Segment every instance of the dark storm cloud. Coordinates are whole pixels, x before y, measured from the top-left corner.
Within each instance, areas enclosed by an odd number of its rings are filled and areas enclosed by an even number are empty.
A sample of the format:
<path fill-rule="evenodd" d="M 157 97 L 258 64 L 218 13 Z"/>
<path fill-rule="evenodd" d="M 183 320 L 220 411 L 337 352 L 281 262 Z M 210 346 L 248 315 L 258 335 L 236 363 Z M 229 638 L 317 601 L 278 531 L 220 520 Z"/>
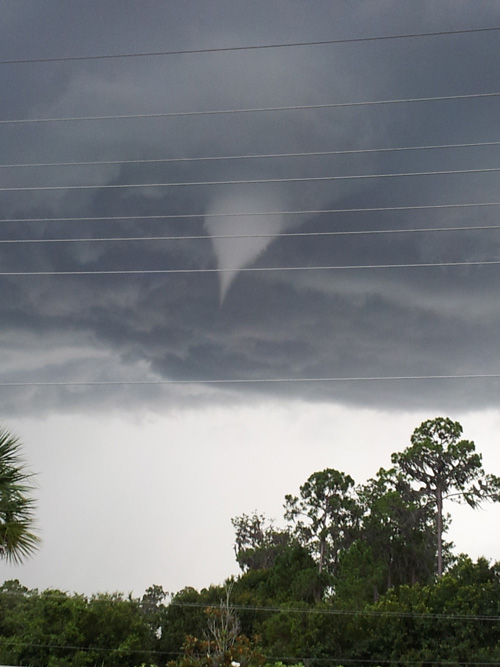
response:
<path fill-rule="evenodd" d="M 496 230 L 223 240 L 209 237 L 223 234 L 405 229 L 498 224 L 497 207 L 245 217 L 214 217 L 229 212 L 400 207 L 498 201 L 499 176 L 495 173 L 272 184 L 20 192 L 0 192 L 1 218 L 99 217 L 86 221 L 1 222 L 2 239 L 210 235 L 202 240 L 0 245 L 2 271 L 72 271 L 232 268 L 222 285 L 216 273 L 120 276 L 1 277 L 2 382 L 255 379 L 479 374 L 500 372 L 496 357 L 500 327 L 497 300 L 500 270 L 494 266 L 252 273 L 238 271 L 245 267 L 337 266 L 498 260 L 500 235 Z M 93 184 L 104 185 L 283 178 L 490 168 L 499 166 L 500 148 L 487 147 L 260 160 L 126 164 L 127 160 L 356 149 L 492 141 L 498 139 L 500 101 L 494 98 L 273 113 L 0 126 L 3 163 L 118 160 L 119 165 L 1 169 L 2 187 Z M 206 110 L 474 94 L 500 91 L 498 32 L 319 47 L 122 60 L 2 65 L 2 119 L 10 119 Z M 139 22 L 137 4 L 120 1 L 102 4 L 6 2 L 0 59 L 184 49 L 487 27 L 499 24 L 500 11 L 489 3 L 418 3 L 399 3 L 396 17 L 393 3 L 306 3 L 149 3 Z M 441 404 L 476 407 L 496 402 L 497 385 L 491 380 L 303 383 L 229 386 L 125 386 L 109 388 L 3 388 L 5 410 L 32 411 L 88 406 L 119 409 L 130 404 L 185 404 L 258 398 L 279 394 L 308 398 L 407 407 Z M 149 219 L 140 216 L 208 214 L 213 217 Z M 105 220 L 110 216 L 138 216 L 128 220 Z"/>

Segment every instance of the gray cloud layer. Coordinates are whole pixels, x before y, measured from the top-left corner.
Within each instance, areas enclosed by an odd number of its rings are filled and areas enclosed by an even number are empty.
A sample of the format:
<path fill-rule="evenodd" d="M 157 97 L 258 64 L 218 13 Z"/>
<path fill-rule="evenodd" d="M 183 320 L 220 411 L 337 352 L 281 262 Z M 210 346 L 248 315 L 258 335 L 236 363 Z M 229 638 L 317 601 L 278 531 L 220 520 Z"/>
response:
<path fill-rule="evenodd" d="M 2 271 L 126 270 L 228 268 L 235 273 L 108 276 L 0 277 L 2 382 L 171 379 L 190 380 L 479 374 L 500 372 L 496 359 L 500 327 L 497 297 L 500 270 L 497 266 L 257 273 L 237 272 L 240 267 L 328 266 L 498 260 L 500 235 L 496 229 L 459 232 L 227 240 L 223 239 L 55 244 L 1 244 Z M 338 150 L 492 141 L 499 139 L 499 98 L 319 110 L 158 119 L 0 126 L 3 163 L 118 160 L 122 165 L 1 170 L 2 187 L 236 180 L 488 168 L 499 167 L 500 148 L 486 147 L 322 157 L 130 165 L 126 160 Z M 289 49 L 132 59 L 0 66 L 3 119 L 142 113 L 298 105 L 500 92 L 498 32 Z M 371 230 L 497 225 L 497 207 L 256 217 L 146 220 L 140 216 L 386 207 L 498 201 L 499 175 L 493 173 L 283 184 L 0 193 L 1 219 L 137 215 L 137 219 L 1 223 L 2 238 L 63 238 Z M 31 3 L 5 2 L 0 59 L 201 48 L 500 26 L 500 9 L 489 2 L 421 2 L 386 3 L 277 2 L 149 3 L 139 19 L 136 2 L 84 3 Z M 498 383 L 493 380 L 276 384 L 227 386 L 219 390 L 212 386 L 1 389 L 5 412 L 146 405 L 176 405 L 210 401 L 265 400 L 275 394 L 407 408 L 447 404 L 463 408 L 496 404 Z"/>

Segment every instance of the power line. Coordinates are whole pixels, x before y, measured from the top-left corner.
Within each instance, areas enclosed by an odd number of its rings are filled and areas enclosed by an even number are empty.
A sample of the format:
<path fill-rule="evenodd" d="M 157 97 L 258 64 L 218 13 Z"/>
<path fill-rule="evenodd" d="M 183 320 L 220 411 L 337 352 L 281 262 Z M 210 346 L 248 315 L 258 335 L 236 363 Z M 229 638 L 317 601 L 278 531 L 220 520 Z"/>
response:
<path fill-rule="evenodd" d="M 492 32 L 500 30 L 499 26 L 482 28 L 414 33 L 405 33 L 393 35 L 324 40 L 257 45 L 207 48 L 201 49 L 175 50 L 148 52 L 113 54 L 102 54 L 83 56 L 71 56 L 1 60 L 0 65 L 46 63 L 103 60 L 134 58 L 156 57 L 201 54 L 278 49 L 284 48 L 307 47 L 382 41 L 441 36 L 446 36 Z"/>
<path fill-rule="evenodd" d="M 317 182 L 391 178 L 449 175 L 457 175 L 487 173 L 496 173 L 500 171 L 500 167 L 487 168 L 452 170 L 439 170 L 419 172 L 387 173 L 346 175 L 280 178 L 231 180 L 183 182 L 149 183 L 115 184 L 107 184 L 40 186 L 1 187 L 0 192 L 58 191 L 65 191 L 99 189 L 127 189 L 173 187 L 236 185 L 269 184 L 308 182 Z"/>
<path fill-rule="evenodd" d="M 421 151 L 443 149 L 488 147 L 499 146 L 500 141 L 493 141 L 489 142 L 474 142 L 454 144 L 429 145 L 402 147 L 391 147 L 356 149 L 321 151 L 263 154 L 232 155 L 218 156 L 206 156 L 163 158 L 119 160 L 85 161 L 40 163 L 0 164 L 0 168 L 7 168 L 11 169 L 22 168 L 72 167 L 118 165 L 177 163 L 211 161 L 249 160 L 258 159 L 306 157 L 323 157 L 341 155 L 351 155 L 393 152 Z"/>
<path fill-rule="evenodd" d="M 26 646 L 34 648 L 47 648 L 53 650 L 62 650 L 83 651 L 90 652 L 94 651 L 99 652 L 106 652 L 110 653 L 114 651 L 120 650 L 127 654 L 170 655 L 178 656 L 185 655 L 181 652 L 135 648 L 130 647 L 124 650 L 120 645 L 112 647 L 84 646 L 80 646 L 60 644 L 49 644 L 20 641 L 16 639 L 10 639 L 2 636 L 1 643 L 10 646 Z"/>
<path fill-rule="evenodd" d="M 373 659 L 339 657 L 293 656 L 282 656 L 264 655 L 265 660 L 277 662 L 286 660 L 291 663 L 306 663 L 310 661 L 335 664 L 344 663 L 393 663 L 395 658 L 382 659 L 378 657 Z M 68 645 L 62 644 L 49 644 L 21 641 L 17 639 L 2 638 L 2 643 L 11 646 L 20 646 L 36 648 L 45 648 L 57 650 L 67 650 L 89 652 L 112 652 L 123 648 L 122 646 L 106 647 Z M 439 660 L 432 660 L 425 658 L 425 664 L 442 666 L 447 664 L 451 667 L 455 665 L 498 666 L 500 662 L 490 661 L 475 661 L 469 659 L 465 662 L 454 660 L 447 661 Z M 184 652 L 153 649 L 144 649 L 129 647 L 124 654 L 163 655 L 182 656 Z M 421 665 L 423 660 L 405 660 L 397 659 L 398 664 L 413 665 Z"/>
<path fill-rule="evenodd" d="M 30 218 L 8 218 L 0 219 L 0 223 L 63 222 L 123 221 L 154 220 L 193 219 L 243 217 L 298 215 L 310 215 L 344 213 L 385 212 L 453 209 L 500 206 L 500 202 L 478 202 L 476 203 L 452 203 L 425 205 L 395 206 L 389 207 L 340 208 L 328 209 L 292 210 L 255 212 L 207 213 L 179 214 L 102 216 L 77 216 Z"/>
<path fill-rule="evenodd" d="M 335 265 L 313 266 L 266 267 L 218 268 L 156 269 L 119 270 L 83 270 L 61 271 L 24 271 L 0 272 L 0 277 L 53 276 L 63 276 L 144 275 L 181 274 L 199 274 L 236 272 L 240 273 L 247 272 L 281 272 L 345 270 L 394 269 L 417 268 L 456 267 L 487 266 L 495 266 L 500 265 L 500 260 L 493 260 L 489 261 L 472 261 L 393 264 L 361 265 Z"/>
<path fill-rule="evenodd" d="M 490 93 L 480 93 L 424 97 L 351 102 L 330 103 L 310 105 L 301 105 L 232 109 L 206 110 L 187 111 L 156 113 L 128 114 L 70 117 L 36 118 L 12 119 L 4 119 L 0 120 L 1 125 L 14 124 L 59 123 L 66 122 L 145 119 L 185 117 L 215 115 L 261 113 L 266 112 L 303 111 L 342 108 L 411 103 L 495 98 L 500 96 L 500 91 Z"/>
<path fill-rule="evenodd" d="M 317 615 L 387 617 L 410 618 L 430 618 L 440 620 L 462 620 L 500 622 L 500 615 L 428 612 L 410 611 L 393 611 L 381 609 L 358 609 L 311 607 L 288 607 L 268 605 L 251 605 L 231 603 L 231 607 L 237 611 L 260 611 L 278 613 L 292 613 Z M 95 597 L 82 594 L 74 594 L 54 593 L 49 589 L 47 597 L 43 594 L 48 591 L 40 592 L 36 589 L 23 592 L 6 590 L 0 592 L 0 596 L 17 597 L 27 600 L 41 598 L 67 600 L 77 599 L 86 602 L 95 601 Z M 204 609 L 218 605 L 213 602 L 186 602 L 178 601 L 172 598 L 167 604 L 161 604 L 165 609 L 169 607 L 192 608 L 200 608 Z M 149 606 L 148 601 L 137 598 L 132 601 L 139 606 Z M 121 598 L 118 602 L 128 602 L 128 599 Z"/>
<path fill-rule="evenodd" d="M 496 622 L 500 621 L 500 616 L 496 615 L 463 614 L 403 611 L 391 611 L 383 610 L 331 608 L 311 608 L 289 607 L 271 606 L 267 605 L 261 606 L 231 604 L 232 608 L 237 611 L 262 611 L 280 613 L 294 613 L 316 615 L 353 616 L 362 616 L 410 618 L 430 618 L 440 620 L 462 620 L 487 621 Z M 204 608 L 210 607 L 215 605 L 208 603 L 194 603 L 177 602 L 173 599 L 168 606 Z"/>
<path fill-rule="evenodd" d="M 485 666 L 483 667 L 500 665 L 500 662 L 490 661 L 474 661 L 469 660 L 465 661 L 449 660 L 431 660 L 426 657 L 418 660 L 404 660 L 400 658 L 390 658 L 386 659 L 376 658 L 367 658 L 325 657 L 307 656 L 309 657 L 297 656 L 265 656 L 266 659 L 277 661 L 287 661 L 302 664 L 310 661 L 330 664 L 334 667 L 343 663 L 367 663 L 372 666 L 375 663 L 383 663 L 403 665 L 416 665 L 420 667 L 422 664 L 429 665 L 437 665 L 440 667 L 462 665 L 466 667 L 470 665 Z"/>
<path fill-rule="evenodd" d="M 321 271 L 391 269 L 453 267 L 491 266 L 500 265 L 500 260 L 481 261 L 440 262 L 363 265 L 335 265 L 313 266 L 263 267 L 221 268 L 154 269 L 146 269 L 128 270 L 124 269 L 110 270 L 79 270 L 57 271 L 22 271 L 0 272 L 0 277 L 17 277 L 36 276 L 40 277 L 59 276 L 78 276 L 129 275 L 198 274 L 236 272 L 240 273 L 247 272 L 254 272 L 265 273 L 274 272 Z"/>
<path fill-rule="evenodd" d="M 380 610 L 347 610 L 275 607 L 264 606 L 231 605 L 236 611 L 249 610 L 254 611 L 280 613 L 293 613 L 323 615 L 338 615 L 388 617 L 419 619 L 475 621 L 498 622 L 499 616 L 456 614 L 446 614 L 419 612 L 395 612 Z M 93 651 L 111 653 L 119 647 L 84 646 L 68 644 L 46 644 L 42 642 L 31 642 L 16 638 L 6 638 L 3 643 L 9 646 L 28 646 L 34 648 L 47 648 L 59 650 L 82 651 L 89 652 Z M 286 660 L 292 662 L 318 661 L 326 664 L 331 663 L 373 663 L 373 658 L 322 657 L 308 656 L 275 656 L 265 655 L 266 659 L 271 661 Z M 142 654 L 179 656 L 184 654 L 179 651 L 168 651 L 152 648 L 148 649 L 130 648 L 128 652 Z M 499 665 L 500 662 L 484 661 L 476 661 L 469 659 L 465 662 L 450 661 L 450 664 L 471 665 Z M 171 601 L 170 606 L 207 608 L 215 606 L 210 603 L 178 603 Z M 384 663 L 392 663 L 394 658 L 382 659 L 378 656 L 375 662 Z M 427 664 L 438 665 L 447 664 L 440 660 L 426 660 Z M 404 660 L 402 664 L 421 664 L 419 660 Z M 70 600 L 71 596 L 51 595 L 49 599 L 56 597 L 61 599 Z M 141 606 L 140 600 L 136 602 Z M 30 596 L 21 595 L 26 598 Z"/>
<path fill-rule="evenodd" d="M 231 603 L 231 607 L 237 611 L 259 611 L 277 613 L 293 613 L 311 615 L 355 616 L 414 618 L 430 618 L 440 620 L 462 620 L 500 622 L 500 615 L 428 612 L 410 611 L 397 611 L 369 609 L 356 609 L 313 607 L 288 607 L 268 605 L 251 605 Z M 92 596 L 77 594 L 72 595 L 49 592 L 49 596 L 44 596 L 44 592 L 38 592 L 35 588 L 35 592 L 29 590 L 25 592 L 11 591 L 0 591 L 0 596 L 17 597 L 27 600 L 41 598 L 66 600 L 79 599 L 85 602 L 91 602 L 96 599 Z M 167 604 L 161 605 L 165 608 L 171 607 L 190 608 L 200 608 L 204 609 L 218 605 L 212 602 L 183 602 L 172 599 Z M 148 606 L 149 602 L 137 598 L 132 601 L 139 606 Z M 123 598 L 117 602 L 129 602 Z"/>
<path fill-rule="evenodd" d="M 279 378 L 215 379 L 171 380 L 132 380 L 88 381 L 48 381 L 8 382 L 0 381 L 0 387 L 81 387 L 136 386 L 201 385 L 237 385 L 319 383 L 370 382 L 415 381 L 430 380 L 466 380 L 489 379 L 500 379 L 500 373 L 478 373 L 476 374 L 434 375 L 379 376 L 295 378 Z"/>
<path fill-rule="evenodd" d="M 443 227 L 432 228 L 357 230 L 328 231 L 324 232 L 297 232 L 269 234 L 210 234 L 182 236 L 178 235 L 170 236 L 112 237 L 93 238 L 87 237 L 82 238 L 16 239 L 0 239 L 0 244 L 23 244 L 78 243 L 117 242 L 166 241 L 204 240 L 225 239 L 232 240 L 258 238 L 316 237 L 361 235 L 396 234 L 473 231 L 496 230 L 500 229 L 500 225 L 479 225 L 477 226 Z"/>

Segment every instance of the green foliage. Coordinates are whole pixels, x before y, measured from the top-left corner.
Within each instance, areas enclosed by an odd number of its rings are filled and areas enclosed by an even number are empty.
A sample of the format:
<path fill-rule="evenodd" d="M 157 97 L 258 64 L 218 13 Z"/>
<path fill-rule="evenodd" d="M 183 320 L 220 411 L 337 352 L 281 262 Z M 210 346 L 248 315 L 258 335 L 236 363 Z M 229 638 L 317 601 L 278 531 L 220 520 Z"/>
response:
<path fill-rule="evenodd" d="M 264 664 L 265 660 L 263 656 L 253 643 L 243 636 L 239 636 L 232 647 L 222 652 L 218 651 L 212 642 L 188 636 L 184 645 L 184 656 L 178 660 L 169 662 L 167 667 L 231 667 L 232 663 L 237 663 L 242 667 L 259 667 Z"/>
<path fill-rule="evenodd" d="M 354 480 L 348 475 L 333 469 L 326 469 L 322 471 L 312 474 L 300 488 L 300 497 L 285 495 L 285 518 L 295 523 L 297 535 L 300 541 L 310 547 L 317 557 L 319 573 L 325 570 L 331 574 L 335 572 L 340 551 L 350 545 L 357 535 L 358 524 L 361 512 L 354 493 Z"/>
<path fill-rule="evenodd" d="M 313 559 L 306 549 L 298 544 L 292 544 L 277 557 L 273 566 L 265 570 L 245 573 L 236 581 L 234 589 L 234 598 L 239 604 L 241 597 L 250 592 L 254 604 L 267 604 L 273 602 L 301 601 L 312 603 L 321 599 L 330 579 L 326 573 L 318 573 L 317 567 Z"/>
<path fill-rule="evenodd" d="M 455 498 L 464 500 L 474 507 L 487 495 L 493 495 L 497 489 L 492 488 L 490 494 L 488 486 L 484 482 L 485 474 L 482 468 L 482 457 L 475 450 L 475 444 L 471 441 L 460 439 L 462 428 L 460 424 L 449 419 L 440 417 L 424 422 L 416 429 L 411 437 L 412 445 L 401 453 L 392 454 L 392 462 L 412 480 L 420 484 L 419 492 L 433 498 L 437 492 L 454 494 Z"/>
<path fill-rule="evenodd" d="M 161 628 L 166 609 L 164 601 L 168 594 L 164 591 L 162 587 L 157 585 L 153 585 L 146 590 L 141 600 L 140 609 L 144 619 L 149 626 L 151 634 L 155 637 L 155 641 L 161 637 Z"/>
<path fill-rule="evenodd" d="M 340 664 L 360 665 L 389 664 L 395 665 L 410 664 L 424 665 L 428 663 L 469 664 L 476 662 L 497 662 L 500 656 L 500 631 L 497 620 L 500 612 L 500 565 L 491 566 L 481 558 L 476 564 L 464 557 L 437 582 L 424 586 L 400 586 L 381 596 L 377 603 L 366 604 L 354 614 L 337 605 L 317 604 L 312 610 L 309 606 L 294 605 L 294 610 L 284 609 L 270 616 L 262 628 L 262 643 L 267 655 L 289 655 L 308 663 L 320 665 L 327 659 Z"/>
<path fill-rule="evenodd" d="M 170 604 L 163 609 L 160 620 L 160 630 L 161 636 L 157 643 L 157 648 L 168 657 L 176 658 L 181 651 L 187 636 L 202 637 L 206 627 L 206 620 L 205 609 L 210 606 L 217 605 L 224 596 L 224 588 L 220 586 L 212 586 L 199 592 L 191 587 L 186 587 L 171 597 Z"/>
<path fill-rule="evenodd" d="M 261 628 L 261 641 L 267 655 L 276 656 L 287 656 L 309 663 L 309 659 L 313 656 L 319 659 L 328 657 L 333 658 L 341 654 L 341 641 L 338 618 L 329 614 L 330 608 L 324 603 L 320 603 L 313 608 L 303 603 L 295 603 L 292 611 L 287 607 L 268 616 Z"/>
<path fill-rule="evenodd" d="M 266 525 L 265 515 L 254 512 L 251 516 L 245 514 L 231 519 L 235 532 L 235 553 L 237 561 L 243 571 L 268 568 L 272 566 L 281 552 L 289 546 L 293 539 L 289 531 L 276 529 L 272 523 Z"/>
<path fill-rule="evenodd" d="M 484 473 L 473 443 L 461 439 L 462 426 L 448 419 L 439 418 L 425 422 L 413 432 L 411 447 L 392 456 L 393 469 L 380 469 L 375 478 L 356 488 L 351 477 L 330 468 L 314 474 L 300 487 L 300 496 L 285 496 L 285 518 L 293 523 L 292 540 L 280 546 L 267 561 L 270 551 L 258 553 L 260 548 L 273 546 L 269 540 L 266 545 L 263 516 L 246 517 L 244 525 L 253 563 L 247 562 L 247 571 L 235 581 L 234 594 L 239 605 L 254 606 L 253 615 L 245 610 L 245 632 L 259 632 L 263 651 L 269 656 L 288 656 L 312 666 L 346 661 L 349 665 L 400 664 L 491 662 L 500 661 L 500 633 L 487 616 L 500 616 L 500 568 L 481 560 L 474 564 L 468 558 L 455 559 L 443 537 L 450 521 L 442 509 L 443 498 L 463 501 L 474 507 L 487 498 L 496 502 L 500 497 L 500 479 Z M 447 574 L 436 581 L 436 561 L 439 573 L 448 568 Z M 477 615 L 486 617 L 479 630 Z"/>
<path fill-rule="evenodd" d="M 35 664 L 40 667 L 65 667 L 69 664 L 79 667 L 90 667 L 103 662 L 110 667 L 135 667 L 150 658 L 149 652 L 153 647 L 153 637 L 140 609 L 139 602 L 130 598 L 125 600 L 121 595 L 97 595 L 89 599 L 78 595 L 69 596 L 63 591 L 49 590 L 39 593 L 35 590 L 29 591 L 16 580 L 4 584 L 0 589 L 0 664 Z"/>
<path fill-rule="evenodd" d="M 12 562 L 19 563 L 34 553 L 39 545 L 39 539 L 34 532 L 34 502 L 31 496 L 33 489 L 30 480 L 32 476 L 26 469 L 20 455 L 21 446 L 18 438 L 3 429 L 0 429 L 0 557 Z"/>
<path fill-rule="evenodd" d="M 443 525 L 443 500 L 447 498 L 466 502 L 473 508 L 478 507 L 483 500 L 488 499 L 496 501 L 500 500 L 500 478 L 492 475 L 486 475 L 482 467 L 482 459 L 480 454 L 476 453 L 474 442 L 461 439 L 462 426 L 448 418 L 439 417 L 424 422 L 415 430 L 411 438 L 412 445 L 401 453 L 392 454 L 392 461 L 399 472 L 399 477 L 402 485 L 409 486 L 412 482 L 418 485 L 417 492 L 423 499 L 434 504 L 436 521 L 437 555 L 438 560 L 437 569 L 438 577 L 443 573 L 443 547 L 442 543 Z"/>
<path fill-rule="evenodd" d="M 470 664 L 476 662 L 495 662 L 500 656 L 500 633 L 496 619 L 500 611 L 500 581 L 498 564 L 491 567 L 482 558 L 475 564 L 467 558 L 463 558 L 435 583 L 427 586 L 404 586 L 390 591 L 375 604 L 365 607 L 369 615 L 360 618 L 363 628 L 352 648 L 351 659 L 382 661 L 391 660 L 393 664 L 437 662 Z"/>
<path fill-rule="evenodd" d="M 360 535 L 363 542 L 365 554 L 363 566 L 366 576 L 371 565 L 366 559 L 371 560 L 373 569 L 369 576 L 374 598 L 391 587 L 404 584 L 427 583 L 431 581 L 434 575 L 437 544 L 436 537 L 434 512 L 425 499 L 400 477 L 395 469 L 387 470 L 381 468 L 376 477 L 358 489 L 359 501 L 363 508 Z"/>
<path fill-rule="evenodd" d="M 225 599 L 221 600 L 219 605 L 209 607 L 204 610 L 207 621 L 203 639 L 193 636 L 187 637 L 183 646 L 184 654 L 181 658 L 174 662 L 169 663 L 170 667 L 229 667 L 235 664 L 241 667 L 258 667 L 264 663 L 264 658 L 259 649 L 256 641 L 251 641 L 241 633 L 241 625 L 236 611 L 232 605 L 230 599 L 233 587 L 233 582 L 226 584 L 225 591 Z"/>
<path fill-rule="evenodd" d="M 333 587 L 335 598 L 338 602 L 347 600 L 349 605 L 355 608 L 360 608 L 365 604 L 377 599 L 381 591 L 385 589 L 388 572 L 387 563 L 375 551 L 372 545 L 363 539 L 358 539 L 349 548 L 340 554 L 337 574 L 333 580 Z"/>

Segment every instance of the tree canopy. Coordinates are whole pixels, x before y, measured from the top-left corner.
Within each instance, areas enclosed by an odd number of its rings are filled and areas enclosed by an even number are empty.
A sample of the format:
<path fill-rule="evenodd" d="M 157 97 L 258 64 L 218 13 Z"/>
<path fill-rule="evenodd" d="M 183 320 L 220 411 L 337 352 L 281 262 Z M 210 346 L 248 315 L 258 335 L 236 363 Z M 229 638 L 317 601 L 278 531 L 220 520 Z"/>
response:
<path fill-rule="evenodd" d="M 300 488 L 300 497 L 285 495 L 285 518 L 295 523 L 297 536 L 303 543 L 308 545 L 316 555 L 320 574 L 325 569 L 333 574 L 336 567 L 340 550 L 348 546 L 353 540 L 357 532 L 360 510 L 354 492 L 354 480 L 348 475 L 335 469 L 326 469 L 320 472 L 313 473 Z"/>
<path fill-rule="evenodd" d="M 32 474 L 28 472 L 21 457 L 21 445 L 19 439 L 4 429 L 0 429 L 0 556 L 6 560 L 18 563 L 33 554 L 39 546 L 39 539 L 34 531 L 35 523 L 34 513 L 35 505 L 32 496 L 33 489 Z"/>
<path fill-rule="evenodd" d="M 443 572 L 443 551 L 442 546 L 443 524 L 443 500 L 448 499 L 467 502 L 473 508 L 478 507 L 481 502 L 488 499 L 498 501 L 500 497 L 500 478 L 486 474 L 482 466 L 482 457 L 475 449 L 475 443 L 461 438 L 463 430 L 461 425 L 448 418 L 440 417 L 425 421 L 411 435 L 411 445 L 401 453 L 392 454 L 392 462 L 396 467 L 402 484 L 416 483 L 418 493 L 424 501 L 431 502 L 435 505 L 437 549 L 437 572 L 440 577 Z"/>

